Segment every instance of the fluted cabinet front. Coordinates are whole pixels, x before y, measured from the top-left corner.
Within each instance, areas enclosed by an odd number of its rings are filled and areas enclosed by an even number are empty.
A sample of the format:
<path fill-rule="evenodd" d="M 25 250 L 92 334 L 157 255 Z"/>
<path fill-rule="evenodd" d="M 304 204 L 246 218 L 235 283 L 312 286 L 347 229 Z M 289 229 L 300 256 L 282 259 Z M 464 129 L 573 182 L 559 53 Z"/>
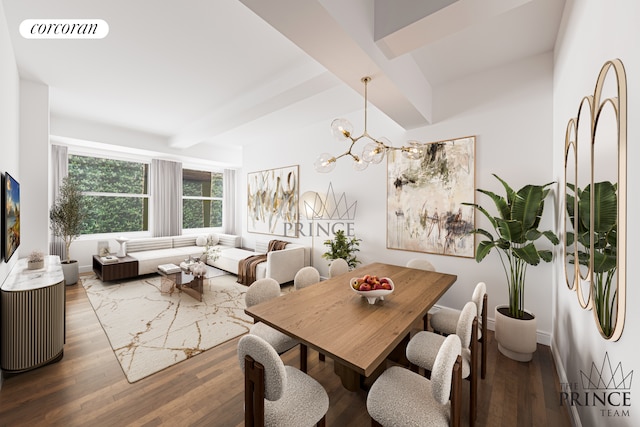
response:
<path fill-rule="evenodd" d="M 0 363 L 3 371 L 9 373 L 17 373 L 35 368 L 57 360 L 62 357 L 65 337 L 65 289 L 61 266 L 57 256 L 49 256 L 45 263 L 45 268 L 38 270 L 27 270 L 25 260 L 20 259 L 0 289 L 0 330 L 1 334 Z"/>

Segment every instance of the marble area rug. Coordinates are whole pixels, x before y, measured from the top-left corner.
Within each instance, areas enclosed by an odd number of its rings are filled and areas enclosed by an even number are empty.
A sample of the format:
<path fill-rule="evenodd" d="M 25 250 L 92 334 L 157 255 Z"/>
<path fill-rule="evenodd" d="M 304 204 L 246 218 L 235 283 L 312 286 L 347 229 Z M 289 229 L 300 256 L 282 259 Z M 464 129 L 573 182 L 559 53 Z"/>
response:
<path fill-rule="evenodd" d="M 236 276 L 228 274 L 209 271 L 204 282 L 203 302 L 200 302 L 183 292 L 175 291 L 170 295 L 160 293 L 160 275 L 143 276 L 133 280 L 124 280 L 117 282 L 103 282 L 94 276 L 83 278 L 83 286 L 128 381 L 132 383 L 203 352 L 247 332 L 254 321 L 244 313 L 244 297 L 247 287 L 236 283 Z"/>

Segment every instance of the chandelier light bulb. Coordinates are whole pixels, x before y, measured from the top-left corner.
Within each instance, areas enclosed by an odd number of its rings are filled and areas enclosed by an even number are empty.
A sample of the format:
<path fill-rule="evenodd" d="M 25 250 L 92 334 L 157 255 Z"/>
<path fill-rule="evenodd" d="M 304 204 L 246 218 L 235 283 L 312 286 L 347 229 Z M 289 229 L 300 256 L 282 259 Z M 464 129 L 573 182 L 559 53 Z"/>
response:
<path fill-rule="evenodd" d="M 369 163 L 365 161 L 357 156 L 354 156 L 353 170 L 357 171 L 361 171 L 366 169 Z"/>
<path fill-rule="evenodd" d="M 335 119 L 331 124 L 331 130 L 332 134 L 337 140 L 342 141 L 348 140 L 351 136 L 353 131 L 353 126 L 348 120 L 344 119 Z"/>
<path fill-rule="evenodd" d="M 376 164 L 380 163 L 384 157 L 386 150 L 383 144 L 371 142 L 364 147 L 362 155 L 362 159 L 367 162 L 371 163 Z"/>
<path fill-rule="evenodd" d="M 403 147 L 402 150 L 403 156 L 409 159 L 414 160 L 418 160 L 422 158 L 425 152 L 425 147 L 422 143 L 415 141 L 409 141 L 409 146 Z"/>
<path fill-rule="evenodd" d="M 367 130 L 367 108 L 368 104 L 367 93 L 367 85 L 372 79 L 366 75 L 361 80 L 364 85 L 364 129 L 363 133 L 356 137 L 353 136 L 353 126 L 347 119 L 335 119 L 331 124 L 331 131 L 333 136 L 339 141 L 345 141 L 349 143 L 348 148 L 341 154 L 334 156 L 327 153 L 321 154 L 314 164 L 316 171 L 321 172 L 331 172 L 335 167 L 336 161 L 343 157 L 351 157 L 354 161 L 353 166 L 354 170 L 359 171 L 366 169 L 369 163 L 378 164 L 383 160 L 387 152 L 393 150 L 397 150 L 401 151 L 404 157 L 415 160 L 419 160 L 424 156 L 425 150 L 425 145 L 415 141 L 410 141 L 408 146 L 396 147 L 392 146 L 390 141 L 386 138 L 381 138 L 377 139 L 370 136 Z M 360 156 L 355 155 L 355 145 L 362 140 L 368 139 L 369 143 L 366 143 Z"/>
<path fill-rule="evenodd" d="M 314 168 L 319 172 L 326 173 L 331 172 L 335 168 L 336 164 L 336 158 L 331 155 L 332 154 L 326 153 L 322 153 L 317 159 L 314 163 Z"/>

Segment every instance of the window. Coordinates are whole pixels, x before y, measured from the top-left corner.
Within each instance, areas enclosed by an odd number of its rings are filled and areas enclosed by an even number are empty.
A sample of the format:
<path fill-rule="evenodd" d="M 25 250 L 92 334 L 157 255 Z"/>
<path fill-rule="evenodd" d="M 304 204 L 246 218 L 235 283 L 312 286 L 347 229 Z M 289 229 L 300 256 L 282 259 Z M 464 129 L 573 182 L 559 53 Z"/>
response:
<path fill-rule="evenodd" d="M 183 169 L 183 229 L 187 229 L 213 227 L 222 227 L 222 222 L 223 178 L 223 174 L 218 172 L 203 171 L 199 170 Z"/>
<path fill-rule="evenodd" d="M 69 178 L 76 182 L 83 193 L 83 199 L 86 210 L 86 217 L 82 227 L 81 234 L 91 234 L 142 231 L 148 231 L 149 215 L 148 173 L 149 167 L 148 163 L 68 154 Z"/>

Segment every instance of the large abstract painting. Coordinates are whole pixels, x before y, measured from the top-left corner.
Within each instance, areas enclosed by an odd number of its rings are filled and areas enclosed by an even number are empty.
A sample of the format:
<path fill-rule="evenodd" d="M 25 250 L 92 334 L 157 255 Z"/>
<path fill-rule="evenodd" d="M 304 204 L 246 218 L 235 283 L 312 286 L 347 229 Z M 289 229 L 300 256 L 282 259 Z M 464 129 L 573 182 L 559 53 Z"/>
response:
<path fill-rule="evenodd" d="M 276 235 L 288 237 L 298 237 L 298 217 L 299 169 L 296 165 L 287 167 L 248 173 L 247 181 L 248 213 L 248 232 Z"/>
<path fill-rule="evenodd" d="M 462 202 L 475 202 L 475 136 L 429 143 L 420 159 L 408 159 L 399 151 L 388 152 L 387 177 L 387 248 L 464 257 L 475 257 L 474 235 L 467 234 L 475 225 L 473 207 L 463 206 Z"/>

